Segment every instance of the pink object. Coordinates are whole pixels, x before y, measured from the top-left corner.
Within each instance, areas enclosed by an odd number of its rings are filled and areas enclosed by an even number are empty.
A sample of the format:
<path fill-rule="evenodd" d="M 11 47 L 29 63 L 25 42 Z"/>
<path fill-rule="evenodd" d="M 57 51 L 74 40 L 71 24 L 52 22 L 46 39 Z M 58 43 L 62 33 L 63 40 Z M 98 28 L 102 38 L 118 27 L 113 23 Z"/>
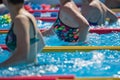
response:
<path fill-rule="evenodd" d="M 0 80 L 51 80 L 64 79 L 70 79 L 71 80 L 75 78 L 73 75 L 67 75 L 69 76 L 65 75 L 54 75 L 50 76 L 51 75 L 47 76 L 22 76 L 8 77 L 0 77 Z"/>

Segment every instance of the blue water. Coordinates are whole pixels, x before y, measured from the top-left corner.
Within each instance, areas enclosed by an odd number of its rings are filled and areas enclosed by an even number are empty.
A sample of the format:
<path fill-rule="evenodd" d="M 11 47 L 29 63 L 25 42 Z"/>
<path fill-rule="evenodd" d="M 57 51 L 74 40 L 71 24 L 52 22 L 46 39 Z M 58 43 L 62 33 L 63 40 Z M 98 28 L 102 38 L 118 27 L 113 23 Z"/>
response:
<path fill-rule="evenodd" d="M 98 35 L 100 34 L 93 33 L 89 33 L 88 37 L 87 38 L 86 43 L 82 43 L 72 44 L 66 43 L 62 41 L 59 40 L 56 35 L 48 37 L 44 37 L 44 39 L 46 43 L 46 45 L 51 46 L 57 46 L 61 45 L 59 46 L 64 45 L 80 45 L 91 46 L 95 46 L 93 45 L 98 46 L 120 46 L 120 33 L 116 33 L 104 34 Z M 37 23 L 37 27 L 40 29 L 46 29 L 50 28 L 53 24 L 53 22 L 44 22 L 40 20 L 38 20 Z M 107 21 L 106 24 L 107 25 L 96 26 L 97 27 L 103 27 L 116 28 L 120 28 L 120 21 L 119 19 L 117 23 L 116 21 L 116 23 L 112 25 L 108 25 Z M 0 40 L 0 44 L 5 44 L 5 40 L 6 34 L 0 34 L 0 38 L 1 36 Z M 10 27 L 10 24 L 1 24 L 0 30 L 1 29 L 7 29 L 7 31 Z M 94 28 L 95 26 L 90 26 L 90 28 Z"/>
<path fill-rule="evenodd" d="M 61 41 L 56 37 L 58 36 L 45 37 L 44 39 L 45 41 L 47 46 L 72 46 L 70 45 L 75 46 L 80 46 L 78 45 L 83 46 L 120 46 L 120 33 L 116 33 L 102 34 L 101 35 L 94 33 L 89 33 L 87 38 L 86 43 L 77 43 L 73 44 Z"/>
<path fill-rule="evenodd" d="M 6 68 L 7 69 L 0 69 L 0 76 L 19 76 L 41 75 L 47 75 L 62 74 L 66 75 L 68 74 L 72 74 L 78 77 L 116 77 L 120 77 L 120 66 L 119 68 L 120 60 L 120 53 L 119 51 L 101 50 L 95 50 L 97 51 L 83 52 L 79 52 L 77 51 L 73 53 L 69 52 L 58 52 L 42 53 L 38 53 L 37 55 L 38 63 L 40 64 L 36 65 L 32 64 L 19 66 Z M 48 37 L 44 37 L 44 39 L 47 47 L 48 46 L 67 46 L 71 45 L 92 46 L 120 46 L 120 33 L 116 33 L 102 34 L 101 35 L 94 33 L 89 33 L 87 38 L 86 43 L 69 44 L 59 40 L 56 35 Z M 10 54 L 9 52 L 4 50 L 0 49 L 0 62 L 1 62 L 9 58 Z M 37 21 L 38 25 L 38 28 L 43 29 L 49 28 L 51 27 L 53 23 L 44 22 L 40 21 Z M 106 21 L 106 25 L 98 26 L 96 27 L 103 27 L 101 26 L 113 28 L 115 27 L 118 28 L 120 27 L 120 23 L 118 20 L 118 22 L 112 25 L 108 25 Z M 6 34 L 0 34 L 0 44 L 5 44 L 5 40 Z M 1 29 L 9 29 L 10 24 L 2 24 L 0 28 Z M 90 27 L 93 28 L 93 26 Z"/>
<path fill-rule="evenodd" d="M 37 54 L 38 64 L 36 65 L 32 64 L 19 66 L 6 68 L 7 69 L 0 69 L 0 76 L 22 76 L 39 75 L 53 75 L 60 74 L 65 75 L 72 74 L 78 77 L 120 77 L 120 66 L 119 68 L 120 60 L 120 52 L 116 51 L 104 50 L 96 50 L 98 51 L 83 52 L 79 52 L 77 51 L 72 53 L 70 52 L 55 52 L 43 53 L 39 53 Z M 8 57 L 9 54 L 8 53 L 7 51 L 2 51 L 5 53 L 1 54 L 5 57 L 0 56 L 0 60 L 2 58 Z M 8 54 L 7 56 L 6 54 L 6 53 Z"/>
<path fill-rule="evenodd" d="M 40 64 L 36 65 L 32 64 L 19 66 L 17 67 L 10 67 L 6 69 L 0 69 L 0 76 L 22 76 L 39 75 L 52 75 L 61 74 L 63 75 L 72 74 L 78 77 L 120 77 L 120 66 L 119 68 L 120 60 L 120 53 L 119 51 L 101 50 L 97 50 L 95 51 L 85 52 L 81 52 L 77 51 L 72 53 L 70 52 L 56 52 L 42 53 L 38 53 L 37 55 L 38 63 Z M 46 46 L 58 46 L 63 45 L 61 46 L 68 45 L 83 45 L 88 46 L 92 45 L 93 46 L 100 45 L 107 46 L 105 45 L 116 46 L 120 46 L 120 33 L 116 33 L 104 34 L 100 35 L 93 33 L 91 35 L 91 32 L 88 36 L 88 40 L 86 42 L 88 43 L 84 44 L 80 43 L 81 44 L 70 44 L 60 41 L 59 40 L 56 36 L 46 37 L 44 37 L 45 43 L 46 41 Z M 4 50 L 0 49 L 0 60 L 1 62 L 9 58 L 10 54 L 9 52 Z M 0 42 L 4 40 L 1 39 L 5 38 L 6 34 L 4 34 L 0 36 L 1 38 Z"/>
<path fill-rule="evenodd" d="M 105 25 L 97 26 L 90 26 L 90 28 L 98 28 L 102 27 L 111 28 L 120 28 L 120 18 L 118 21 L 113 24 L 109 25 L 107 21 L 106 21 Z M 40 20 L 37 20 L 37 27 L 40 29 L 46 29 L 50 28 L 53 24 L 53 22 L 44 22 Z M 3 23 L 1 20 L 0 25 L 0 30 L 3 29 L 9 29 L 11 24 L 6 23 L 3 19 Z"/>
<path fill-rule="evenodd" d="M 61 39 L 60 41 L 56 35 L 48 37 L 44 37 L 44 40 L 47 46 L 77 46 L 75 45 L 80 46 L 78 45 L 83 46 L 120 46 L 120 33 L 116 33 L 102 34 L 101 35 L 94 33 L 89 33 L 87 38 L 86 43 L 77 43 L 73 44 L 61 41 Z M 0 34 L 0 44 L 5 44 L 5 42 L 6 34 Z"/>

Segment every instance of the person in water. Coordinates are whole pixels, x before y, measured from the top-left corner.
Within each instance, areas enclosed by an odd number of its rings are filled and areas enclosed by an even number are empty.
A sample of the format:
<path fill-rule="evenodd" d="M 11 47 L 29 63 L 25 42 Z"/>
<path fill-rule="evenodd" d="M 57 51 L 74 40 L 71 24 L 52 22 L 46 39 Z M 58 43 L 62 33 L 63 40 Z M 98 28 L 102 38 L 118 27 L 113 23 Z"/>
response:
<path fill-rule="evenodd" d="M 44 47 L 45 45 L 43 39 L 43 38 L 40 32 L 37 28 L 35 17 L 25 10 L 23 6 L 24 6 L 24 0 L 2 0 L 4 4 L 9 10 L 12 21 L 11 27 L 7 35 L 6 40 L 6 44 L 8 48 L 11 52 L 11 54 L 10 58 L 5 61 L 6 62 L 0 63 L 0 67 L 8 66 L 12 66 L 20 64 L 24 63 L 22 64 L 34 63 L 36 61 L 36 57 L 37 53 L 41 51 Z"/>
<path fill-rule="evenodd" d="M 117 21 L 118 19 L 114 12 L 104 5 L 101 1 L 97 0 L 83 0 L 81 7 L 82 5 L 81 10 L 81 12 L 83 16 L 87 19 L 90 25 L 94 25 L 94 26 L 98 25 L 105 24 L 106 18 L 109 18 L 109 24 L 111 24 Z"/>
<path fill-rule="evenodd" d="M 54 23 L 51 29 L 56 34 L 60 40 L 67 42 L 75 43 L 76 42 L 84 42 L 86 39 L 88 33 L 89 25 L 88 21 L 85 19 L 79 11 L 78 7 L 76 5 L 73 1 L 74 0 L 59 0 L 60 2 L 60 9 L 58 13 L 58 17 Z"/>

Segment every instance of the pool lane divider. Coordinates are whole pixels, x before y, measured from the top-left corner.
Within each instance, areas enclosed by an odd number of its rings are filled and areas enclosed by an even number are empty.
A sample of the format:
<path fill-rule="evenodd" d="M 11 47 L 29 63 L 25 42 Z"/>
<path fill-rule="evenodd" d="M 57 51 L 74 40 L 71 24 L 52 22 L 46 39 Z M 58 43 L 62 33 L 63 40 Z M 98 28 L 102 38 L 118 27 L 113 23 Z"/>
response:
<path fill-rule="evenodd" d="M 41 20 L 45 22 L 55 22 L 57 18 L 55 17 L 36 17 L 35 16 L 36 20 Z M 120 18 L 120 16 L 117 17 Z M 108 19 L 108 18 L 107 17 L 107 19 Z"/>
<path fill-rule="evenodd" d="M 120 32 L 120 28 L 93 28 L 88 31 L 91 33 L 104 34 L 110 33 L 113 32 Z M 0 34 L 6 34 L 8 31 L 9 30 L 0 30 Z M 41 31 L 45 31 L 45 29 L 41 29 L 43 30 L 39 30 Z"/>
<path fill-rule="evenodd" d="M 48 10 L 27 10 L 31 13 L 38 12 L 44 13 L 49 12 L 59 12 L 59 9 L 53 9 L 55 10 L 50 9 Z M 114 9 L 110 9 L 113 11 L 117 13 L 119 13 L 120 11 L 120 9 L 118 8 Z"/>
<path fill-rule="evenodd" d="M 64 78 L 64 77 L 61 76 L 60 77 L 57 77 L 57 76 L 54 77 L 54 76 L 16 76 L 16 77 L 0 77 L 0 80 L 120 80 L 120 78 L 112 78 L 112 77 L 91 77 L 91 78 L 75 78 L 75 77 L 74 78 L 69 78 L 70 76 L 69 75 Z M 67 79 L 66 77 L 68 77 Z M 61 77 L 62 77 L 62 78 Z"/>
<path fill-rule="evenodd" d="M 100 50 L 113 50 L 120 51 L 120 46 L 47 46 L 43 48 L 42 52 L 69 52 L 82 51 L 89 52 L 87 51 Z M 3 44 L 1 44 L 0 47 L 5 50 L 8 50 L 7 46 Z"/>
<path fill-rule="evenodd" d="M 36 20 L 41 20 L 45 22 L 55 22 L 56 21 L 56 17 L 36 17 L 35 16 Z"/>
<path fill-rule="evenodd" d="M 52 22 L 56 21 L 56 17 L 36 17 L 37 20 L 40 20 L 48 22 Z M 33 13 L 38 12 L 42 13 L 46 13 L 53 12 L 58 12 L 60 10 L 56 9 L 58 10 L 53 10 L 49 9 L 51 10 L 32 10 L 28 12 Z M 116 15 L 119 14 L 120 14 L 120 9 L 112 9 L 115 13 L 116 11 Z M 119 18 L 120 18 L 120 15 L 116 16 Z"/>
<path fill-rule="evenodd" d="M 50 9 L 48 10 L 27 10 L 31 13 L 38 12 L 42 13 L 51 12 L 59 12 L 59 9 L 56 9 L 52 10 L 54 9 Z M 117 10 L 116 9 L 116 11 L 117 11 Z"/>
<path fill-rule="evenodd" d="M 92 28 L 94 29 L 90 29 L 89 32 L 91 33 L 104 34 L 110 33 L 113 32 L 120 32 L 120 28 Z"/>
<path fill-rule="evenodd" d="M 0 77 L 0 80 L 56 80 L 60 79 L 69 80 L 74 80 L 75 76 L 74 78 L 74 75 L 47 75 L 49 76 L 46 75 L 44 76 L 22 76 L 8 77 Z"/>
<path fill-rule="evenodd" d="M 87 51 L 100 50 L 115 50 L 120 51 L 120 46 L 48 46 L 50 47 L 46 46 L 43 50 L 43 52 L 69 52 L 82 51 Z"/>

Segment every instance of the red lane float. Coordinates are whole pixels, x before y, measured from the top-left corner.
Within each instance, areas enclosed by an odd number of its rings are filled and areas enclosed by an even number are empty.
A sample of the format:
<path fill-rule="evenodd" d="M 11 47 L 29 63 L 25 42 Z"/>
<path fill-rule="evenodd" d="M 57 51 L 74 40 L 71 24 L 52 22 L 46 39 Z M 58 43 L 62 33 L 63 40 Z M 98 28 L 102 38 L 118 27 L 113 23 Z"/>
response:
<path fill-rule="evenodd" d="M 55 10 L 50 9 L 46 10 L 34 10 L 30 9 L 32 10 L 27 10 L 31 13 L 38 12 L 46 13 L 44 12 L 59 12 L 59 9 L 53 9 Z M 117 13 L 119 13 L 120 8 L 119 10 L 117 9 L 118 10 L 111 9 Z"/>
<path fill-rule="evenodd" d="M 36 17 L 36 20 L 41 20 L 47 22 L 52 22 L 56 21 L 56 17 Z M 120 16 L 117 17 L 120 18 Z"/>
<path fill-rule="evenodd" d="M 34 17 L 38 20 L 41 20 L 47 22 L 52 22 L 56 21 L 57 18 L 55 17 Z M 120 18 L 120 16 L 117 17 Z"/>
<path fill-rule="evenodd" d="M 105 34 L 113 32 L 120 32 L 120 28 L 93 28 L 95 29 L 90 29 L 89 32 L 91 33 L 104 34 Z"/>
<path fill-rule="evenodd" d="M 0 44 L 0 47 L 4 50 L 8 50 L 7 46 L 3 44 Z"/>
<path fill-rule="evenodd" d="M 89 32 L 91 33 L 104 34 L 110 33 L 113 32 L 120 32 L 120 28 L 92 28 L 94 29 L 90 29 Z M 9 30 L 0 30 L 0 34 L 6 34 L 8 31 Z M 47 29 L 42 29 L 39 31 L 45 31 Z"/>
<path fill-rule="evenodd" d="M 56 17 L 36 17 L 37 20 L 41 20 L 47 22 L 52 22 L 56 21 Z"/>
<path fill-rule="evenodd" d="M 29 9 L 28 11 L 31 13 L 40 12 L 40 13 L 53 12 L 59 12 L 59 9 L 51 10 L 53 9 L 43 10 L 35 10 Z M 120 12 L 120 9 L 118 9 L 116 10 L 115 9 L 116 15 L 119 14 L 120 14 L 119 10 Z M 116 17 L 120 18 L 120 15 L 119 15 Z M 114 9 L 113 10 L 114 12 Z M 118 13 L 117 11 L 118 10 Z"/>
<path fill-rule="evenodd" d="M 60 10 L 57 9 L 55 10 L 29 10 L 30 13 L 39 12 L 43 13 L 48 12 L 58 12 Z"/>
<path fill-rule="evenodd" d="M 75 78 L 73 75 L 67 75 L 69 76 L 65 75 L 53 75 L 51 76 L 22 76 L 8 77 L 0 77 L 0 80 L 55 80 L 60 79 L 71 80 Z"/>

